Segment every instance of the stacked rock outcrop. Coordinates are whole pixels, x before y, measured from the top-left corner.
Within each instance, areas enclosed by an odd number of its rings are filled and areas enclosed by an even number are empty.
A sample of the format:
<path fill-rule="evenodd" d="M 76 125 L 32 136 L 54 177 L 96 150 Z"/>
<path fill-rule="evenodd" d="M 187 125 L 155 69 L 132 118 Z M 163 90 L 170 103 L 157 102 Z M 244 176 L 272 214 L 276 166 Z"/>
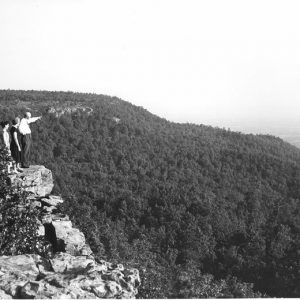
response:
<path fill-rule="evenodd" d="M 90 248 L 86 243 L 84 234 L 78 229 L 74 228 L 68 216 L 60 213 L 59 206 L 63 201 L 62 197 L 51 195 L 53 181 L 51 171 L 42 166 L 32 166 L 23 173 L 10 177 L 11 183 L 15 186 L 30 192 L 29 198 L 33 206 L 42 211 L 38 234 L 43 236 L 53 245 L 54 255 L 48 259 L 35 254 L 28 254 L 12 256 L 0 256 L 0 299 L 23 298 L 66 298 L 70 299 L 85 298 L 135 298 L 140 281 L 138 269 L 126 269 L 120 264 L 113 264 L 102 260 L 96 261 Z"/>

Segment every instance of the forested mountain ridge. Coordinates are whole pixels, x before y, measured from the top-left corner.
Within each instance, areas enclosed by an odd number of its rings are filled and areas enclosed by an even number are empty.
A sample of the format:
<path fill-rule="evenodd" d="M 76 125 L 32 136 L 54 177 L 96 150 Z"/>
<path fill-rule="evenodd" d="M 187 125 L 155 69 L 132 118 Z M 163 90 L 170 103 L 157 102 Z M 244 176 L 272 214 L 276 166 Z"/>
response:
<path fill-rule="evenodd" d="M 14 91 L 4 90 L 0 92 L 0 120 L 7 120 L 28 110 L 36 115 L 43 114 L 42 120 L 32 126 L 34 143 L 33 162 L 45 165 L 53 171 L 55 178 L 55 191 L 67 196 L 64 208 L 84 232 L 93 250 L 101 257 L 120 260 L 144 270 L 144 283 L 140 292 L 142 297 L 201 297 L 206 296 L 249 297 L 254 296 L 253 289 L 272 296 L 299 297 L 300 233 L 300 150 L 272 136 L 248 135 L 202 125 L 172 123 L 118 98 L 100 95 L 65 92 Z M 254 289 L 242 282 L 254 283 Z M 209 286 L 209 291 L 203 292 L 205 286 Z"/>

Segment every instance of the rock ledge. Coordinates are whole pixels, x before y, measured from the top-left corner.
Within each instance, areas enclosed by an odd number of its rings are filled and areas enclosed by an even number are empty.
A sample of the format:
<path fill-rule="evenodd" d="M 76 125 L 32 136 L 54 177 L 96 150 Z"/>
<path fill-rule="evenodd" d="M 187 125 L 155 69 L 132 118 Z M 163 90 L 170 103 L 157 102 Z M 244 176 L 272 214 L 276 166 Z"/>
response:
<path fill-rule="evenodd" d="M 52 172 L 44 167 L 45 166 L 34 165 L 29 167 L 31 168 L 24 169 L 23 173 L 18 174 L 9 176 L 11 184 L 17 188 L 21 188 L 33 194 L 37 197 L 42 197 L 50 194 L 54 186 L 53 181 Z"/>
<path fill-rule="evenodd" d="M 42 218 L 39 225 L 38 234 L 45 237 L 52 245 L 55 253 L 51 258 L 47 259 L 35 254 L 28 254 L 12 256 L 0 256 L 0 299 L 25 298 L 38 299 L 53 298 L 57 299 L 100 298 L 135 298 L 140 284 L 139 273 L 137 269 L 125 269 L 122 264 L 115 265 L 105 261 L 96 262 L 89 246 L 86 242 L 84 234 L 78 229 L 74 228 L 68 216 L 61 213 L 58 206 L 64 201 L 60 196 L 50 195 L 53 187 L 52 172 L 43 166 L 32 166 L 21 174 L 10 176 L 10 180 L 12 185 L 30 192 L 29 198 L 33 206 L 42 211 Z"/>

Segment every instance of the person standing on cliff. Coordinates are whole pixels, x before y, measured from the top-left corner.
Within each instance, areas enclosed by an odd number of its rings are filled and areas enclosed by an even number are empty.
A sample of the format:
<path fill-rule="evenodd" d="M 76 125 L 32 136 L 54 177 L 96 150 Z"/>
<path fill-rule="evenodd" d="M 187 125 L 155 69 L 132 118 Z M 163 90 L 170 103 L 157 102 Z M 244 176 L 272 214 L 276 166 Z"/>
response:
<path fill-rule="evenodd" d="M 22 170 L 20 167 L 22 153 L 20 144 L 19 139 L 20 134 L 19 134 L 18 130 L 20 123 L 20 119 L 21 118 L 17 117 L 12 121 L 12 126 L 10 130 L 11 138 L 10 145 L 10 149 L 11 155 L 13 159 L 13 173 L 16 174 L 17 174 L 23 171 Z"/>
<path fill-rule="evenodd" d="M 37 117 L 31 117 L 31 113 L 30 112 L 26 112 L 20 123 L 19 130 L 19 131 L 21 135 L 22 158 L 21 157 L 22 164 L 22 168 L 29 168 L 29 162 L 31 146 L 32 142 L 31 131 L 29 124 L 35 122 L 40 119 L 41 119 L 41 116 Z"/>
<path fill-rule="evenodd" d="M 11 156 L 10 145 L 10 135 L 8 131 L 9 127 L 9 122 L 7 121 L 3 121 L 5 122 L 1 122 L 1 126 L 3 129 L 2 135 L 4 144 L 4 146 L 9 156 Z M 11 172 L 12 163 L 10 161 L 7 165 L 7 173 L 10 174 Z"/>

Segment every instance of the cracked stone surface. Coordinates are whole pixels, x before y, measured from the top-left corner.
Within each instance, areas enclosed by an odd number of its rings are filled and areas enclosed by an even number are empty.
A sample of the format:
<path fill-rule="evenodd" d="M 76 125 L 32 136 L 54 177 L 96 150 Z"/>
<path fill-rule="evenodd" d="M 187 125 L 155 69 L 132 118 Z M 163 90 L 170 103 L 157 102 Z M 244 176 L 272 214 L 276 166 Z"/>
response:
<path fill-rule="evenodd" d="M 53 182 L 52 173 L 50 170 L 45 168 L 44 166 L 34 165 L 29 168 L 23 169 L 23 172 L 19 174 L 11 175 L 9 177 L 12 185 L 18 188 L 21 188 L 31 193 L 37 197 L 43 197 L 50 194 L 54 186 Z"/>
<path fill-rule="evenodd" d="M 0 287 L 1 295 L 9 297 L 22 298 L 66 298 L 70 299 L 85 298 L 134 298 L 140 283 L 140 279 L 135 269 L 123 271 L 123 265 L 114 265 L 104 261 L 96 262 L 92 256 L 73 256 L 67 253 L 58 253 L 51 259 L 45 259 L 37 255 L 0 256 Z"/>

